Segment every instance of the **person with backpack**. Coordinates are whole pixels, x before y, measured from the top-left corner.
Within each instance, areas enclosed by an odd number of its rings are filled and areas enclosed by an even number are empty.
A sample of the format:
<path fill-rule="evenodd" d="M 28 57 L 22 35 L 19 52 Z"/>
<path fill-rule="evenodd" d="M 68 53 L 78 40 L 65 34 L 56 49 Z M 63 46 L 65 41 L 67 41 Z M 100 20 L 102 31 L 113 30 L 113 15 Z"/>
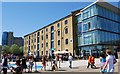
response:
<path fill-rule="evenodd" d="M 3 74 L 7 74 L 8 65 L 8 61 L 7 54 L 4 54 L 3 57 L 2 61 L 2 65 L 3 69 L 1 70 L 3 70 Z"/>
<path fill-rule="evenodd" d="M 91 60 L 92 56 L 91 54 L 88 58 L 88 65 L 87 67 L 88 69 L 91 64 Z M 92 69 L 92 66 L 91 67 Z"/>

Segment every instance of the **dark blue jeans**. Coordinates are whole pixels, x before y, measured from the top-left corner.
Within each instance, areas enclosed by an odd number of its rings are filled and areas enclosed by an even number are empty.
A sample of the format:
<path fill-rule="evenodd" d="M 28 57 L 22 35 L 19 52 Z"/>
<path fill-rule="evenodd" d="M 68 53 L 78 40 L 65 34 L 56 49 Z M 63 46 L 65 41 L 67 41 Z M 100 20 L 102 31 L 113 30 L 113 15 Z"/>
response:
<path fill-rule="evenodd" d="M 72 61 L 69 61 L 70 64 L 69 67 L 72 68 Z"/>

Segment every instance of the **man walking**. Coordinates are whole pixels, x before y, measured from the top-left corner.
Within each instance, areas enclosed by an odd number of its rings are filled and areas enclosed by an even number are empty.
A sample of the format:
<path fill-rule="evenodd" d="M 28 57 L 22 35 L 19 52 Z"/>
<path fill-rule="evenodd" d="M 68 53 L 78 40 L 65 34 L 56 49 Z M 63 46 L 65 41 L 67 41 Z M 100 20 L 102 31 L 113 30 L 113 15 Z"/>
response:
<path fill-rule="evenodd" d="M 72 68 L 72 54 L 70 53 L 68 60 L 69 60 L 69 65 L 70 63 L 69 67 Z"/>

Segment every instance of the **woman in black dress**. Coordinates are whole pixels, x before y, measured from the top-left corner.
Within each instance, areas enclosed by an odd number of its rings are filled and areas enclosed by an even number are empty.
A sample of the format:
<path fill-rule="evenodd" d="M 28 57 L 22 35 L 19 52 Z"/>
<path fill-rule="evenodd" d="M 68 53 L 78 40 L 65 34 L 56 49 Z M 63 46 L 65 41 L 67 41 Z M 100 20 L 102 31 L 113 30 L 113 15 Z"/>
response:
<path fill-rule="evenodd" d="M 26 63 L 27 59 L 24 57 L 22 59 L 22 70 L 26 69 L 25 70 L 26 73 L 27 64 L 26 66 Z"/>

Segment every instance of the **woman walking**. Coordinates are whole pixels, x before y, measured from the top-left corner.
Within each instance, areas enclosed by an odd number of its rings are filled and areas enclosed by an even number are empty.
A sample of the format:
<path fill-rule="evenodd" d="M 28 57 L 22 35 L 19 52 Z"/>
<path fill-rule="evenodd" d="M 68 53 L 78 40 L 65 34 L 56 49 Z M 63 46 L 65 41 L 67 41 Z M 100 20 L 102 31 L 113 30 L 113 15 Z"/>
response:
<path fill-rule="evenodd" d="M 42 71 L 43 67 L 46 72 L 46 58 L 45 54 L 42 58 L 42 65 L 43 65 L 41 69 Z"/>
<path fill-rule="evenodd" d="M 102 71 L 104 64 L 105 66 L 106 59 L 106 55 L 102 52 L 101 51 L 100 58 L 101 66 L 100 67 L 100 71 Z M 106 72 L 106 69 L 104 69 L 104 72 Z"/>
<path fill-rule="evenodd" d="M 32 68 L 34 64 L 33 61 L 33 56 L 31 55 L 29 59 L 29 72 L 32 72 Z"/>
<path fill-rule="evenodd" d="M 25 70 L 26 73 L 27 64 L 26 63 L 27 59 L 23 56 L 22 61 L 22 70 L 26 69 Z"/>

